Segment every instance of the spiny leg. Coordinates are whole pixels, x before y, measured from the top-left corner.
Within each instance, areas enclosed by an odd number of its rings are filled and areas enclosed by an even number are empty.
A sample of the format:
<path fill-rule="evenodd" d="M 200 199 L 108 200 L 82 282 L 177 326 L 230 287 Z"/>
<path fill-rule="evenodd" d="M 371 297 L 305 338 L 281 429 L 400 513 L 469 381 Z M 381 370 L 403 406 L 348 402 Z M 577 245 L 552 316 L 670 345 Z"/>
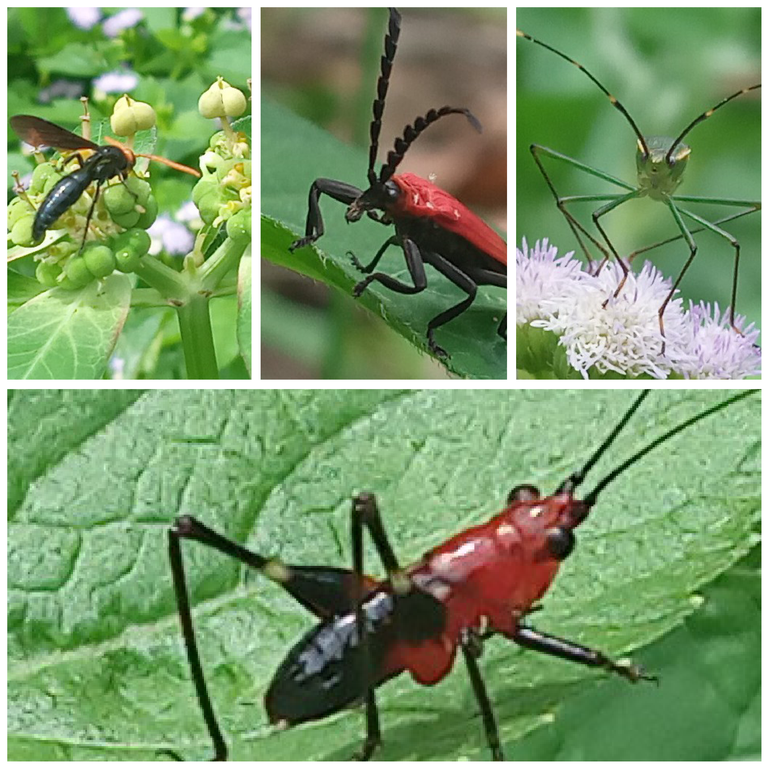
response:
<path fill-rule="evenodd" d="M 626 259 L 629 264 L 632 264 L 637 257 L 650 251 L 683 239 L 683 235 L 679 234 L 633 251 Z M 761 210 L 760 204 L 755 204 L 747 210 L 743 211 L 721 218 L 711 224 L 718 226 L 732 221 Z M 701 225 L 690 230 L 691 234 L 697 234 L 709 228 Z M 682 198 L 676 198 L 677 201 Z"/>
<path fill-rule="evenodd" d="M 536 164 L 556 202 L 558 208 L 564 216 L 576 239 L 582 251 L 590 264 L 594 260 L 591 253 L 583 240 L 582 235 L 592 243 L 603 255 L 603 260 L 609 258 L 610 254 L 605 245 L 595 238 L 576 218 L 567 207 L 568 203 L 582 200 L 585 198 L 577 198 L 561 197 L 545 168 L 539 153 L 577 168 L 604 180 L 630 190 L 634 188 L 618 179 L 588 166 L 564 155 L 537 144 L 531 144 L 530 150 Z M 618 195 L 596 196 L 600 199 L 614 200 Z M 593 195 L 586 199 L 594 199 Z"/>

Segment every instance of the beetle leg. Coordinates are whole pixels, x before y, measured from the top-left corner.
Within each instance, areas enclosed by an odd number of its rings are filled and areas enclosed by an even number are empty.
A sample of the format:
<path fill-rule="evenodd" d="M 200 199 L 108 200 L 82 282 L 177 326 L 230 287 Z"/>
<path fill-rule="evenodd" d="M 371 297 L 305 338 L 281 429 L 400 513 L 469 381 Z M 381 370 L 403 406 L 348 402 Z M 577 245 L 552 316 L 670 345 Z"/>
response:
<path fill-rule="evenodd" d="M 292 252 L 297 249 L 313 243 L 324 234 L 324 226 L 319 204 L 320 195 L 324 194 L 348 206 L 362 194 L 362 190 L 352 185 L 336 180 L 321 178 L 315 180 L 310 187 L 308 205 L 308 212 L 304 237 L 293 242 L 288 249 Z"/>
<path fill-rule="evenodd" d="M 639 665 L 615 662 L 601 652 L 555 636 L 540 632 L 532 628 L 524 626 L 519 626 L 511 639 L 523 647 L 578 663 L 587 666 L 601 668 L 617 674 L 629 680 L 634 683 L 640 680 L 659 681 L 655 676 L 647 675 Z"/>
<path fill-rule="evenodd" d="M 351 257 L 353 265 L 361 272 L 369 275 L 377 265 L 387 248 L 398 243 L 397 237 L 393 235 L 382 246 L 369 264 L 365 265 L 350 251 L 346 253 Z"/>
<path fill-rule="evenodd" d="M 404 252 L 407 268 L 414 282 L 413 286 L 408 285 L 384 273 L 378 272 L 371 274 L 354 286 L 353 294 L 356 298 L 360 296 L 372 282 L 376 281 L 395 292 L 403 294 L 414 294 L 423 291 L 427 286 L 427 280 L 422 257 L 419 249 L 415 242 L 407 237 L 403 237 L 401 243 Z M 369 268 L 372 269 L 380 258 L 386 248 L 391 244 L 391 237 L 378 252 Z"/>
<path fill-rule="evenodd" d="M 468 629 L 462 632 L 461 645 L 471 684 L 482 715 L 484 727 L 489 748 L 495 761 L 504 761 L 504 754 L 500 743 L 496 721 L 483 679 L 481 675 L 477 661 L 482 651 L 482 637 L 475 631 Z"/>

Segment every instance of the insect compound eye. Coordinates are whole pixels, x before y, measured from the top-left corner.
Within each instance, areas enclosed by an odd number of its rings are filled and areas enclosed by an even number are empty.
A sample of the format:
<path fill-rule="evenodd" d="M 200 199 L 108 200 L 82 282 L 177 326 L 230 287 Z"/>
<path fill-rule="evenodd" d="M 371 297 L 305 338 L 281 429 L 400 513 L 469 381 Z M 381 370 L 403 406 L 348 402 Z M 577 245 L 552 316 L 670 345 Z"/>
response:
<path fill-rule="evenodd" d="M 385 183 L 383 189 L 384 195 L 389 203 L 396 201 L 399 197 L 401 193 L 400 189 L 396 183 L 390 180 Z"/>
<path fill-rule="evenodd" d="M 534 501 L 540 498 L 540 492 L 535 486 L 528 484 L 515 486 L 509 493 L 507 499 L 507 504 L 524 501 Z"/>
<path fill-rule="evenodd" d="M 572 530 L 561 527 L 555 527 L 547 530 L 547 544 L 550 554 L 559 561 L 566 559 L 573 550 L 576 542 L 575 535 Z"/>

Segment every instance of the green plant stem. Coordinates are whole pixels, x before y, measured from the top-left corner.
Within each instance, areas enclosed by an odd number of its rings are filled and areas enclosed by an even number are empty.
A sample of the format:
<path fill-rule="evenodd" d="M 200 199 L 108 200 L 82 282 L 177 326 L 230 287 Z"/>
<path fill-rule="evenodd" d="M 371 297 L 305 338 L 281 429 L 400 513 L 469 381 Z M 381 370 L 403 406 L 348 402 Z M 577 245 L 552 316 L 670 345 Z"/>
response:
<path fill-rule="evenodd" d="M 168 301 L 182 303 L 186 301 L 189 293 L 188 281 L 183 274 L 171 269 L 154 257 L 148 256 L 141 259 L 139 266 L 136 270 L 136 274 L 146 283 L 156 290 L 160 295 Z"/>
<path fill-rule="evenodd" d="M 227 237 L 224 242 L 205 262 L 199 269 L 198 276 L 203 292 L 210 293 L 214 291 L 222 281 L 236 266 L 249 244 L 249 240 L 237 240 Z"/>
<path fill-rule="evenodd" d="M 209 299 L 198 294 L 191 296 L 187 302 L 177 308 L 182 344 L 184 351 L 188 379 L 218 379 L 219 377 L 209 312 Z"/>

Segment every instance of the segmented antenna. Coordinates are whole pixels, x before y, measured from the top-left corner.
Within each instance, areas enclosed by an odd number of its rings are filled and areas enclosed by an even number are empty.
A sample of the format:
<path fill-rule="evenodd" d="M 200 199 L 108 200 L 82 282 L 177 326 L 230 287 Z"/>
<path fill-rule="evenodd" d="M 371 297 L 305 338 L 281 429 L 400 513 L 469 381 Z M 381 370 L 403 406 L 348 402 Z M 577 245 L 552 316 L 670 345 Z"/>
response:
<path fill-rule="evenodd" d="M 388 153 L 387 162 L 383 165 L 378 180 L 380 184 L 389 180 L 403 159 L 404 155 L 410 146 L 427 127 L 448 114 L 464 114 L 470 123 L 478 132 L 482 132 L 482 126 L 477 118 L 467 108 L 455 108 L 444 106 L 437 110 L 431 109 L 425 116 L 416 118 L 413 125 L 407 125 L 404 130 L 403 135 L 395 140 L 395 148 Z"/>
<path fill-rule="evenodd" d="M 665 158 L 665 162 L 669 165 L 672 164 L 671 159 L 677 145 L 681 143 L 683 138 L 698 124 L 709 118 L 714 112 L 732 100 L 750 91 L 761 88 L 761 84 L 758 84 L 745 88 L 727 97 L 714 106 L 697 117 L 689 124 L 673 142 Z"/>
<path fill-rule="evenodd" d="M 581 64 L 555 48 L 517 29 L 517 35 L 526 39 L 548 50 L 580 69 L 608 98 L 613 106 L 625 116 L 637 137 L 639 146 L 646 159 L 650 154 L 646 140 L 639 128 L 627 110 L 602 84 L 598 79 L 594 76 Z"/>
<path fill-rule="evenodd" d="M 403 159 L 405 153 L 411 145 L 427 127 L 448 114 L 464 114 L 470 123 L 478 132 L 482 132 L 482 126 L 469 109 L 444 106 L 437 110 L 432 109 L 422 117 L 417 117 L 413 124 L 405 126 L 402 137 L 396 139 L 394 149 L 388 153 L 387 161 L 383 166 L 377 179 L 374 168 L 378 152 L 382 118 L 394 59 L 400 32 L 401 16 L 395 8 L 389 8 L 390 14 L 388 32 L 385 37 L 384 52 L 381 58 L 381 72 L 377 84 L 377 97 L 373 103 L 373 117 L 370 127 L 370 136 L 371 142 L 369 152 L 368 181 L 371 186 L 384 183 L 390 179 Z"/>
<path fill-rule="evenodd" d="M 378 182 L 374 168 L 378 152 L 378 144 L 381 128 L 381 119 L 383 114 L 388 87 L 400 32 L 401 16 L 395 8 L 389 8 L 389 21 L 388 32 L 385 37 L 384 52 L 381 58 L 381 69 L 377 84 L 377 97 L 373 103 L 373 117 L 370 127 L 370 136 L 371 142 L 369 152 L 368 181 L 371 186 Z"/>

